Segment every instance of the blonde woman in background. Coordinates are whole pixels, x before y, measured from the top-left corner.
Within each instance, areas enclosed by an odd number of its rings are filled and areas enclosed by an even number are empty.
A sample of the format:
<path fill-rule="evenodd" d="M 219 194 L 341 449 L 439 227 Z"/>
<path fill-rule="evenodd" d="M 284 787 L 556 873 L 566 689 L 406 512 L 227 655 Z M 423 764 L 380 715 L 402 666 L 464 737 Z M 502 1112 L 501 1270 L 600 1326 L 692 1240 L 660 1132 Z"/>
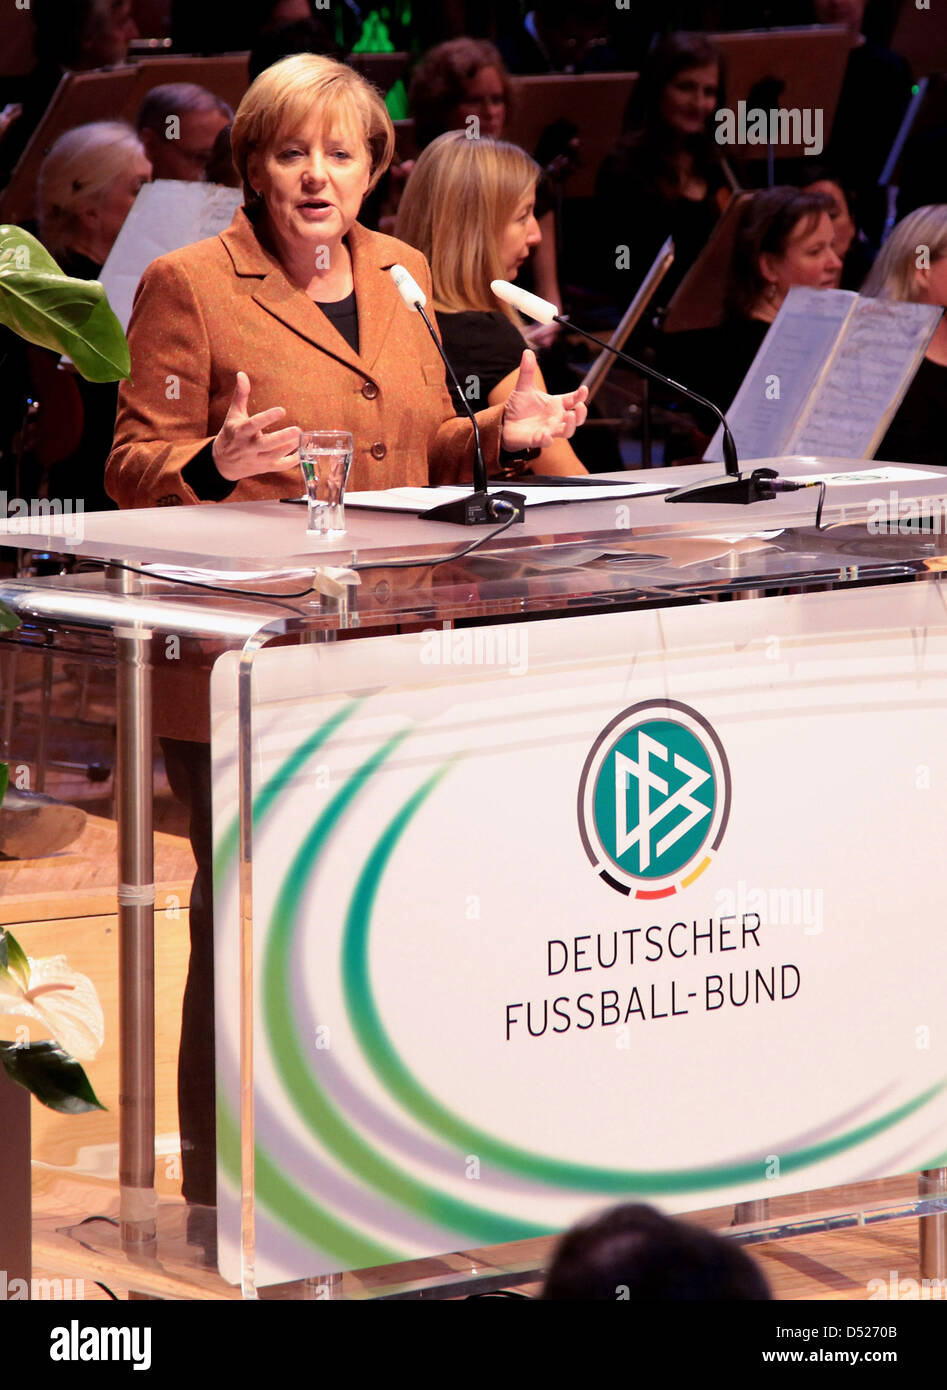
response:
<path fill-rule="evenodd" d="M 40 239 L 65 273 L 78 279 L 96 280 L 141 186 L 151 178 L 151 167 L 133 127 L 122 121 L 101 121 L 77 127 L 59 136 L 39 169 L 36 209 Z M 108 510 L 114 507 L 104 488 L 104 469 L 111 449 L 118 388 L 116 383 L 89 383 L 73 372 L 60 370 L 57 354 L 31 346 L 25 351 L 32 394 L 40 407 L 29 437 L 32 466 L 29 491 L 78 504 L 86 511 Z"/>
<path fill-rule="evenodd" d="M 143 184 L 151 179 L 152 167 L 134 127 L 123 121 L 100 121 L 77 127 L 59 137 L 42 163 L 37 180 L 37 211 L 40 239 L 66 272 L 79 278 L 96 278 Z"/>
<path fill-rule="evenodd" d="M 404 190 L 395 235 L 420 250 L 431 266 L 433 289 L 432 303 L 446 354 L 473 409 L 503 404 L 515 386 L 523 349 L 527 344 L 523 322 L 513 309 L 499 302 L 489 288 L 493 279 L 515 280 L 521 265 L 542 237 L 533 211 L 539 167 L 520 147 L 493 139 L 468 139 L 463 131 L 450 131 L 436 138 L 420 155 Z M 559 438 L 542 451 L 541 474 L 584 474 L 585 469 L 566 438 Z M 456 410 L 464 409 L 450 386 Z M 538 373 L 537 386 L 546 389 Z"/>
<path fill-rule="evenodd" d="M 861 292 L 864 296 L 947 307 L 947 205 L 932 205 L 916 209 L 894 228 L 872 267 Z M 942 315 L 923 359 L 876 455 L 879 459 L 947 468 L 947 317 Z"/>

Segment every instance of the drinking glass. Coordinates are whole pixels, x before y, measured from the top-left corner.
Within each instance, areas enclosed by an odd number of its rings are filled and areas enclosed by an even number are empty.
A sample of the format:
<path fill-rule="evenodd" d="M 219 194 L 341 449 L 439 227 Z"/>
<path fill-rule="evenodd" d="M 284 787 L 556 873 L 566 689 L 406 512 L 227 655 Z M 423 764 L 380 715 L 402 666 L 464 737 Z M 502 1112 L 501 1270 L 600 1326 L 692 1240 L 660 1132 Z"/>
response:
<path fill-rule="evenodd" d="M 300 431 L 300 463 L 307 491 L 308 506 L 307 535 L 332 538 L 345 534 L 344 496 L 353 453 L 353 441 L 351 433 L 340 431 Z"/>

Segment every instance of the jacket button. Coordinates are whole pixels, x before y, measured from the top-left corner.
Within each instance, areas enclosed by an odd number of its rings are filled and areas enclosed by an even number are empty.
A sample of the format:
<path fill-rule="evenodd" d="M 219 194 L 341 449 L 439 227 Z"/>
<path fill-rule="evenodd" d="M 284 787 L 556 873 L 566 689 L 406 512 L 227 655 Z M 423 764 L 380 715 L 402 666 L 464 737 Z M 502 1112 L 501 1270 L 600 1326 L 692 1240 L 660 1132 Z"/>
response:
<path fill-rule="evenodd" d="M 362 387 L 362 393 L 365 398 L 369 400 L 375 399 L 379 393 L 379 389 L 375 383 L 371 381 L 365 381 Z"/>
<path fill-rule="evenodd" d="M 382 442 L 378 441 L 372 444 L 370 452 L 376 460 L 381 460 L 387 455 L 387 446 Z"/>

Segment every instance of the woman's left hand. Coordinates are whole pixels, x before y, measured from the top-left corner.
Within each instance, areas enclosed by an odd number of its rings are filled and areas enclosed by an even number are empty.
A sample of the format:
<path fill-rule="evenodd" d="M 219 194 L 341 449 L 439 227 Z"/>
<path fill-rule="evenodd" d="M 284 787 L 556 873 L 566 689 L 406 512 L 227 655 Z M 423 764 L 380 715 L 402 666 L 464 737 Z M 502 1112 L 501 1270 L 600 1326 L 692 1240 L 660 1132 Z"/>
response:
<path fill-rule="evenodd" d="M 534 386 L 537 369 L 535 353 L 527 349 L 523 354 L 517 379 L 513 390 L 507 399 L 503 415 L 501 443 L 504 450 L 514 453 L 529 449 L 548 446 L 557 438 L 569 438 L 586 419 L 587 411 L 585 403 L 589 392 L 584 385 L 565 395 L 552 396 Z"/>

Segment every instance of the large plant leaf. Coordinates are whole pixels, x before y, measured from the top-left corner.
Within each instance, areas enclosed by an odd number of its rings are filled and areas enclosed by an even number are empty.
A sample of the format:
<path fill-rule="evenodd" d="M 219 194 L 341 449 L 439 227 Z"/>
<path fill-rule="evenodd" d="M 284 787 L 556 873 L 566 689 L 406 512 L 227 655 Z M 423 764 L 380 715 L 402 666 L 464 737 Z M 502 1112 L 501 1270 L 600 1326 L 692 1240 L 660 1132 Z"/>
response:
<path fill-rule="evenodd" d="M 20 227 L 0 225 L 0 321 L 20 336 L 37 345 L 69 356 L 79 372 L 89 381 L 104 382 L 127 378 L 130 373 L 130 356 L 124 332 L 109 305 L 103 286 L 97 281 L 88 281 L 66 276 L 38 240 Z"/>
<path fill-rule="evenodd" d="M 30 986 L 30 966 L 27 956 L 12 933 L 0 927 L 0 973 L 7 973 L 13 977 L 25 991 Z M 2 765 L 4 773 L 8 775 L 8 765 Z"/>
<path fill-rule="evenodd" d="M 0 1061 L 11 1080 L 27 1089 L 45 1106 L 61 1113 L 75 1114 L 105 1108 L 97 1098 L 82 1066 L 55 1042 L 45 1041 L 24 1045 L 0 1041 Z"/>
<path fill-rule="evenodd" d="M 0 631 L 9 631 L 14 629 L 20 625 L 21 619 L 4 604 L 0 601 Z"/>

